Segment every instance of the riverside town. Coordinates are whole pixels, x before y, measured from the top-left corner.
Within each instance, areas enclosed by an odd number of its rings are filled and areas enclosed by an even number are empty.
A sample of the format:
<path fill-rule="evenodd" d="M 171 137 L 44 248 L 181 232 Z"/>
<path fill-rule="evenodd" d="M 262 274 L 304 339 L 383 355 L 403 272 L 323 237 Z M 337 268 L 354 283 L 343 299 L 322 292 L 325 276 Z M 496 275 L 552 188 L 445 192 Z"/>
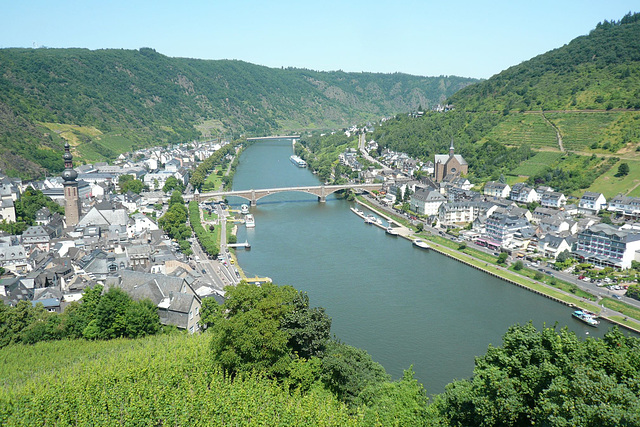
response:
<path fill-rule="evenodd" d="M 589 33 L 486 78 L 333 71 L 256 65 L 240 60 L 209 60 L 166 56 L 151 48 L 127 49 L 0 48 L 0 381 L 0 426 L 55 425 L 571 426 L 640 426 L 640 14 L 630 12 L 617 21 L 600 21 Z M 384 54 L 385 46 L 379 43 L 368 55 Z"/>

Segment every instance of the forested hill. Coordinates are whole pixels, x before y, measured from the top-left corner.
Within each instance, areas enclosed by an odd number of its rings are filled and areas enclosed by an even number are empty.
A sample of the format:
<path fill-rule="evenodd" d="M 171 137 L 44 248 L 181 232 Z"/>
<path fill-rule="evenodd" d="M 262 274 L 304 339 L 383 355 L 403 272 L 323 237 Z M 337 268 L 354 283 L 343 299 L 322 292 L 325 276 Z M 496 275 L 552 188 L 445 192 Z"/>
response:
<path fill-rule="evenodd" d="M 587 35 L 578 37 L 566 45 L 509 68 L 487 80 L 469 87 L 453 95 L 449 100 L 458 110 L 473 111 L 504 111 L 609 109 L 640 109 L 640 14 L 629 14 L 617 22 L 602 21 Z"/>
<path fill-rule="evenodd" d="M 320 72 L 301 69 L 274 69 L 233 60 L 202 60 L 166 57 L 149 48 L 133 50 L 42 49 L 0 49 L 0 168 L 6 172 L 34 176 L 46 168 L 54 171 L 62 167 L 60 152 L 65 138 L 74 146 L 75 154 L 85 159 L 111 158 L 119 152 L 146 145 L 185 141 L 202 136 L 262 135 L 280 131 L 314 128 L 333 128 L 435 105 L 476 80 L 456 77 L 422 77 L 399 74 Z"/>

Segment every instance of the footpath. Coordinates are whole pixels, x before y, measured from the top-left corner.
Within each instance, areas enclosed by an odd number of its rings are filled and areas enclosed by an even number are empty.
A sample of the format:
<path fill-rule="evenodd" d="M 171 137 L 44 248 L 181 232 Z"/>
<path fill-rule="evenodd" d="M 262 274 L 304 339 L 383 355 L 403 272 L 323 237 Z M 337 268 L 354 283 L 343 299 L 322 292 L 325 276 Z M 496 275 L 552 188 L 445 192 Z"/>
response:
<path fill-rule="evenodd" d="M 465 253 L 452 249 L 429 240 L 430 249 L 450 258 L 463 263 L 473 268 L 550 299 L 573 308 L 579 308 L 594 312 L 599 312 L 599 317 L 626 329 L 640 333 L 640 320 L 630 318 L 619 312 L 607 308 L 601 307 L 595 302 L 577 296 L 569 292 L 559 289 L 509 270 L 505 267 L 489 263 Z M 398 224 L 400 223 L 392 217 L 398 216 L 381 205 L 376 206 L 356 199 L 357 203 L 374 212 L 388 221 Z M 407 227 L 400 224 L 398 229 L 399 236 L 411 241 L 424 238 Z"/>

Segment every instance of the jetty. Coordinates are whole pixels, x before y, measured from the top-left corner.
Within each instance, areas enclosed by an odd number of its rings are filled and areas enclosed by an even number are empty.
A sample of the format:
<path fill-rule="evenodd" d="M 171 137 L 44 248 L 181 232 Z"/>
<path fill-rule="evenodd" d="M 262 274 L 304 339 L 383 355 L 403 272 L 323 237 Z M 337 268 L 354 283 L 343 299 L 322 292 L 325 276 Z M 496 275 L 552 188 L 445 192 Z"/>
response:
<path fill-rule="evenodd" d="M 248 241 L 244 241 L 246 242 L 239 243 L 235 243 L 227 244 L 227 247 L 234 248 L 241 248 L 250 249 L 251 247 L 251 246 Z"/>

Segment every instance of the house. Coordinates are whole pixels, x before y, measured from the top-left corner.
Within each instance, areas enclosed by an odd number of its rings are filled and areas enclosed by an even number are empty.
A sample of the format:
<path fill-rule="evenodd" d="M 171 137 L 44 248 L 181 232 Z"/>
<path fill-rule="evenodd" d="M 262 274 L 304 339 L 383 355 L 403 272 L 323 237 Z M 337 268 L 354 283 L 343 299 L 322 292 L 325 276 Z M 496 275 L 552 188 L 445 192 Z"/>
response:
<path fill-rule="evenodd" d="M 483 192 L 483 194 L 488 196 L 495 197 L 506 198 L 510 196 L 511 187 L 507 184 L 494 181 L 486 182 Z"/>
<path fill-rule="evenodd" d="M 187 279 L 173 276 L 124 270 L 117 276 L 109 278 L 105 285 L 105 291 L 114 286 L 120 288 L 128 294 L 135 300 L 149 299 L 157 306 L 160 322 L 164 325 L 173 325 L 181 329 L 185 329 L 191 333 L 198 331 L 199 326 L 201 303 L 200 299 Z"/>
<path fill-rule="evenodd" d="M 633 220 L 635 221 L 640 220 L 640 198 L 626 196 L 619 194 L 609 201 L 607 209 L 609 211 L 617 214 L 625 218 L 625 220 Z"/>
<path fill-rule="evenodd" d="M 446 202 L 446 198 L 439 192 L 434 190 L 416 189 L 416 192 L 411 197 L 410 202 L 411 210 L 419 214 L 428 216 L 437 215 L 440 205 Z"/>
<path fill-rule="evenodd" d="M 487 218 L 486 225 L 486 234 L 490 240 L 498 243 L 502 246 L 509 245 L 515 238 L 517 234 L 521 234 L 525 229 L 532 230 L 531 224 L 529 222 L 526 218 L 518 214 L 499 209 L 498 209 Z"/>
<path fill-rule="evenodd" d="M 462 156 L 454 153 L 453 139 L 449 149 L 449 154 L 435 155 L 434 165 L 435 173 L 435 181 L 440 182 L 448 175 L 466 175 L 468 172 L 468 163 Z"/>
<path fill-rule="evenodd" d="M 529 203 L 533 202 L 538 201 L 538 195 L 535 189 L 526 185 L 525 183 L 515 183 L 511 189 L 509 196 L 511 200 L 521 203 Z"/>
<path fill-rule="evenodd" d="M 566 204 L 566 196 L 560 192 L 545 192 L 540 195 L 540 202 L 541 206 L 551 208 L 556 208 L 558 209 L 562 207 Z"/>
<path fill-rule="evenodd" d="M 640 232 L 632 230 L 623 230 L 607 224 L 600 223 L 580 232 L 578 238 L 574 253 L 582 262 L 588 262 L 600 267 L 611 267 L 623 269 L 630 268 L 632 261 L 640 261 Z"/>
<path fill-rule="evenodd" d="M 127 226 L 127 234 L 129 238 L 133 238 L 133 237 L 141 234 L 145 231 L 154 230 L 159 230 L 158 226 L 155 222 L 145 215 L 140 213 L 135 213 L 137 214 L 132 215 L 129 223 Z"/>
<path fill-rule="evenodd" d="M 450 202 L 441 204 L 438 210 L 438 220 L 441 225 L 452 226 L 475 221 L 478 216 L 485 214 L 493 205 L 487 202 L 471 201 L 462 201 L 460 202 Z"/>
<path fill-rule="evenodd" d="M 537 247 L 538 251 L 542 253 L 544 257 L 551 258 L 555 260 L 559 254 L 566 250 L 567 251 L 571 252 L 572 248 L 572 244 L 577 239 L 570 237 L 563 237 L 551 234 L 547 234 L 542 238 L 538 240 Z"/>
<path fill-rule="evenodd" d="M 606 204 L 606 199 L 602 193 L 598 193 L 586 191 L 583 195 L 580 200 L 578 206 L 578 212 L 586 214 L 597 214 Z"/>

